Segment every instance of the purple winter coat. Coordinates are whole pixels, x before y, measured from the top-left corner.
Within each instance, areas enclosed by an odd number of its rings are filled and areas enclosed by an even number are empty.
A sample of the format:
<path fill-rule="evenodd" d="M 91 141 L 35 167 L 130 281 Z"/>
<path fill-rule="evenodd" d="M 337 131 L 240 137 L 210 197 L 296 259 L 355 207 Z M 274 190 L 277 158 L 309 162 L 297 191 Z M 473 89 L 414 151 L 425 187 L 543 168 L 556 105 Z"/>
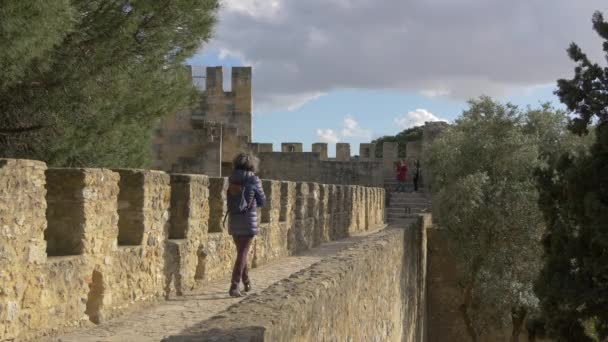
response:
<path fill-rule="evenodd" d="M 245 186 L 245 192 L 244 196 L 251 205 L 250 209 L 245 213 L 234 214 L 232 213 L 229 214 L 229 234 L 240 236 L 253 236 L 258 234 L 258 217 L 257 208 L 263 207 L 266 199 L 263 189 L 261 181 L 253 172 L 241 170 L 235 170 L 229 178 L 229 183 L 241 184 Z"/>

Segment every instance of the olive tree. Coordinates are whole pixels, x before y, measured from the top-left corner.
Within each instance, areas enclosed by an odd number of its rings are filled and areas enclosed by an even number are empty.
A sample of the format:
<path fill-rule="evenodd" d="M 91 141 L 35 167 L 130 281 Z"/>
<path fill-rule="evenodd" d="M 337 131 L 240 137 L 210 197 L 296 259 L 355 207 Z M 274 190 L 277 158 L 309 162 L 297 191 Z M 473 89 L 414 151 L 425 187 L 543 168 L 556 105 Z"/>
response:
<path fill-rule="evenodd" d="M 537 109 L 524 111 L 510 104 L 499 104 L 486 96 L 469 101 L 469 107 L 428 149 L 426 164 L 433 176 L 433 218 L 447 233 L 450 246 L 463 268 L 461 314 L 472 341 L 483 340 L 485 336 L 495 331 L 511 328 L 511 341 L 517 341 L 528 317 L 537 311 L 538 300 L 533 291 L 533 284 L 541 265 L 541 239 L 544 228 L 543 218 L 538 207 L 539 194 L 535 186 L 535 171 L 544 165 L 543 151 L 551 152 L 564 134 L 566 115 L 545 105 Z"/>

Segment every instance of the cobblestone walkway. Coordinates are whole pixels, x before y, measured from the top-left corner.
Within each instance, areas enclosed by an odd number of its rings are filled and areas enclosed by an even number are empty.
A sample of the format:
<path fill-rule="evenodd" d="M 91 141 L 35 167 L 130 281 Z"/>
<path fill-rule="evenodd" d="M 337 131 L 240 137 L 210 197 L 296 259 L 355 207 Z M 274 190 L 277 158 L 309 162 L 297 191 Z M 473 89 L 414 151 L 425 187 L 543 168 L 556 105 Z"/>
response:
<path fill-rule="evenodd" d="M 169 336 L 177 334 L 185 329 L 209 318 L 219 313 L 243 298 L 230 298 L 226 292 L 229 285 L 229 280 L 208 283 L 191 293 L 165 301 L 153 306 L 132 312 L 93 328 L 85 330 L 80 330 L 61 336 L 45 339 L 54 342 L 130 342 L 159 341 Z M 370 231 L 363 234 L 337 241 L 328 242 L 297 256 L 293 256 L 281 259 L 273 263 L 250 270 L 253 287 L 252 293 L 248 296 L 254 296 L 271 285 L 329 256 L 333 255 L 359 241 L 367 235 L 376 231 Z"/>

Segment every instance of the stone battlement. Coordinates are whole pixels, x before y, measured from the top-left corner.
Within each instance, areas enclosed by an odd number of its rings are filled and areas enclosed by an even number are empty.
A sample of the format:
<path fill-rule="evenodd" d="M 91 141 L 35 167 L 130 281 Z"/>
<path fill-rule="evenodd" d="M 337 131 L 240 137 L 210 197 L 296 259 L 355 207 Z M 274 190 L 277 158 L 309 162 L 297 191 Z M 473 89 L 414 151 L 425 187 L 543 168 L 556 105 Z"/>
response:
<path fill-rule="evenodd" d="M 247 144 L 251 142 L 252 130 L 252 67 L 232 67 L 231 91 L 225 91 L 223 83 L 223 70 L 222 66 L 206 67 L 205 90 L 199 94 L 199 101 L 195 106 L 173 113 L 162 118 L 158 129 L 152 140 L 152 145 L 154 160 L 153 166 L 157 169 L 169 172 L 179 172 L 203 174 L 219 177 L 228 173 L 231 167 L 231 160 L 238 151 L 246 149 Z"/>
<path fill-rule="evenodd" d="M 353 160 L 358 161 L 374 161 L 383 159 L 381 158 L 377 158 L 375 152 L 376 144 L 370 143 L 361 143 L 359 147 L 359 155 L 355 156 L 351 156 L 351 149 L 349 143 L 336 143 L 336 158 L 328 158 L 328 144 L 326 143 L 317 142 L 312 144 L 311 149 L 312 153 L 318 153 L 321 160 L 340 161 L 349 161 Z M 304 153 L 303 148 L 304 144 L 299 142 L 283 142 L 281 145 L 281 153 Z M 272 143 L 250 143 L 248 148 L 256 154 L 263 153 L 270 153 L 274 152 L 274 147 Z M 394 160 L 397 156 L 390 156 Z"/>
<path fill-rule="evenodd" d="M 68 328 L 101 322 L 139 304 L 161 299 L 173 293 L 178 295 L 195 287 L 202 282 L 224 278 L 229 275 L 235 255 L 230 237 L 222 223 L 225 211 L 226 178 L 212 178 L 204 175 L 170 174 L 160 171 L 121 169 L 51 169 L 39 161 L 0 159 L 0 336 L 0 340 L 34 337 Z M 253 246 L 251 264 L 255 267 L 276 259 L 303 251 L 326 241 L 339 239 L 383 224 L 385 195 L 383 188 L 298 182 L 264 180 L 263 185 L 268 198 L 266 207 L 260 209 L 260 234 Z"/>
<path fill-rule="evenodd" d="M 336 143 L 336 158 L 328 158 L 328 143 L 313 143 L 311 152 L 303 152 L 303 144 L 296 142 L 281 143 L 281 152 L 274 152 L 272 143 L 251 143 L 248 148 L 260 158 L 261 164 L 259 173 L 263 178 L 297 181 L 311 181 L 329 184 L 354 184 L 379 187 L 383 186 L 386 179 L 394 179 L 395 162 L 400 159 L 398 155 L 398 144 L 394 142 L 384 142 L 382 147 L 383 151 L 383 157 L 376 157 L 376 144 L 370 143 L 362 143 L 359 147 L 359 156 L 351 156 L 351 146 L 347 143 Z M 414 168 L 415 161 L 420 155 L 421 143 L 408 143 L 408 147 L 405 160 Z"/>

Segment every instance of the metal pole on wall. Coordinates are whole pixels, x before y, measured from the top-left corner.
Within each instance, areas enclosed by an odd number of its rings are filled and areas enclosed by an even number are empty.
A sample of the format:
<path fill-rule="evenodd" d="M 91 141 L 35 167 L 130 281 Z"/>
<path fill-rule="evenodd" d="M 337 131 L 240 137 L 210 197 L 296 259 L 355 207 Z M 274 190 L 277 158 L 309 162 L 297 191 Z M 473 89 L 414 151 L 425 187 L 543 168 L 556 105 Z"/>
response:
<path fill-rule="evenodd" d="M 219 164 L 218 162 L 219 171 L 218 173 L 221 178 L 222 176 L 222 165 L 223 159 L 222 161 L 223 153 L 223 129 L 224 125 L 222 124 L 220 124 L 220 139 L 219 158 Z"/>

